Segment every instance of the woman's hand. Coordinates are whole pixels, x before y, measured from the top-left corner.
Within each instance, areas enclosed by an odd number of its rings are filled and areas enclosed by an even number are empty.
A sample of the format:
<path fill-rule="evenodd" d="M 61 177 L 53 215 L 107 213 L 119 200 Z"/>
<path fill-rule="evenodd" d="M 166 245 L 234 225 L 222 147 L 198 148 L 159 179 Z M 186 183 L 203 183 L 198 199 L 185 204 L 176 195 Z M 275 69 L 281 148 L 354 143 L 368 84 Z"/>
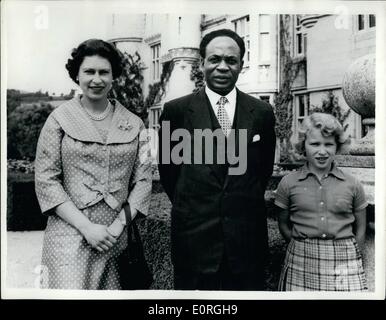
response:
<path fill-rule="evenodd" d="M 109 250 L 117 241 L 114 237 L 107 232 L 107 226 L 92 223 L 75 205 L 72 201 L 68 201 L 61 204 L 56 207 L 56 211 L 57 215 L 80 231 L 92 248 L 102 252 Z"/>
<path fill-rule="evenodd" d="M 124 225 L 123 224 L 119 218 L 118 218 L 113 221 L 113 222 L 109 227 L 108 225 L 107 231 L 109 234 L 116 238 L 117 238 L 120 236 L 124 229 Z"/>
<path fill-rule="evenodd" d="M 105 252 L 109 250 L 117 241 L 107 230 L 107 226 L 98 224 L 91 223 L 84 227 L 81 231 L 86 240 L 91 247 L 101 252 Z"/>

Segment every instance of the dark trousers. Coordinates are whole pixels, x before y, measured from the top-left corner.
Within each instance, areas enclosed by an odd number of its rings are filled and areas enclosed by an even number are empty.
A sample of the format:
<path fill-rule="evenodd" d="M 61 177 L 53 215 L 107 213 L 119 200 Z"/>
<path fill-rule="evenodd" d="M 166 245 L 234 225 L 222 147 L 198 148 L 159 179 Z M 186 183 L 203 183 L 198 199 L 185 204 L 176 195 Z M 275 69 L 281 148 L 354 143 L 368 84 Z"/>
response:
<path fill-rule="evenodd" d="M 231 271 L 228 265 L 226 258 L 224 257 L 217 272 L 204 274 L 187 271 L 180 271 L 175 269 L 174 274 L 174 290 L 217 290 L 248 291 L 261 291 L 265 290 L 265 277 L 263 268 L 256 269 L 254 272 L 238 273 L 236 274 Z"/>

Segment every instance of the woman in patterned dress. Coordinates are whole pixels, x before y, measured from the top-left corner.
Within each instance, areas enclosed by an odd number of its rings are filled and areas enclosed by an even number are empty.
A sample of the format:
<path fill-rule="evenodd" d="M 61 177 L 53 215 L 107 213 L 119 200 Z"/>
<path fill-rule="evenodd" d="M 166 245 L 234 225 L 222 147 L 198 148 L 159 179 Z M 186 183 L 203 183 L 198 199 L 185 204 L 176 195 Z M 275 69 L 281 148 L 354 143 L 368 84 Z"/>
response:
<path fill-rule="evenodd" d="M 80 44 L 72 53 L 72 58 L 67 61 L 66 68 L 72 80 L 79 85 L 82 94 L 61 105 L 50 114 L 41 132 L 38 143 L 35 164 L 35 186 L 37 196 L 42 212 L 48 216 L 43 245 L 41 287 L 60 289 L 120 289 L 117 258 L 125 248 L 128 236 L 123 232 L 125 224 L 125 210 L 130 212 L 133 219 L 138 213 L 146 215 L 148 211 L 151 189 L 151 172 L 150 159 L 146 157 L 147 145 L 143 122 L 115 100 L 110 100 L 106 97 L 112 86 L 113 79 L 119 77 L 123 69 L 122 56 L 114 46 L 102 40 L 90 39 Z"/>

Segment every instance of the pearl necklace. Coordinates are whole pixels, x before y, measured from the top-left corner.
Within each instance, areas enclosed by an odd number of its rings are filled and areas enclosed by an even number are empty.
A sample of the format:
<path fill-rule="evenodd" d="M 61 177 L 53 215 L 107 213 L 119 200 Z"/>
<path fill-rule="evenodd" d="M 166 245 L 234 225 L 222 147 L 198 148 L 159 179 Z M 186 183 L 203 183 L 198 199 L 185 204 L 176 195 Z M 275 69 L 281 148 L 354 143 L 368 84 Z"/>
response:
<path fill-rule="evenodd" d="M 93 120 L 97 121 L 101 121 L 105 119 L 108 116 L 112 109 L 112 104 L 110 103 L 109 102 L 105 110 L 101 113 L 96 114 L 91 112 L 85 107 L 84 108 L 84 109 L 89 117 Z"/>

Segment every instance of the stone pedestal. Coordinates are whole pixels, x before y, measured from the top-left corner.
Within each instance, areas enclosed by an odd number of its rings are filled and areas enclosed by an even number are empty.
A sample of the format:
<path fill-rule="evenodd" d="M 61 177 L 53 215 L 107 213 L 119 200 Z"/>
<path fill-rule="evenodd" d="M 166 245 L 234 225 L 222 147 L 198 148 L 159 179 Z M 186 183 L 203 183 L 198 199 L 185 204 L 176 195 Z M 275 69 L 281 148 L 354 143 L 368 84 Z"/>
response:
<path fill-rule="evenodd" d="M 350 150 L 350 154 L 355 155 L 374 155 L 375 153 L 374 145 L 375 139 L 374 133 L 375 127 L 375 55 L 371 54 L 362 57 L 353 62 L 348 69 L 344 76 L 342 88 L 344 98 L 351 109 L 362 116 L 363 122 L 367 132 L 364 138 L 354 141 Z"/>
<path fill-rule="evenodd" d="M 375 156 L 368 156 L 364 155 L 362 156 L 354 155 L 336 155 L 336 162 L 339 168 L 343 171 L 355 177 L 360 180 L 364 188 L 366 194 L 367 200 L 370 205 L 374 205 L 374 197 L 375 175 Z"/>
<path fill-rule="evenodd" d="M 337 157 L 338 166 L 344 171 L 354 176 L 360 180 L 364 188 L 369 204 L 368 210 L 367 208 L 369 225 L 374 227 L 374 223 L 375 163 L 375 146 L 374 148 L 375 139 L 375 55 L 371 54 L 362 57 L 354 61 L 350 66 L 344 76 L 342 88 L 344 98 L 351 109 L 355 112 L 361 115 L 363 124 L 366 128 L 366 135 L 362 139 L 354 140 L 352 144 L 348 155 L 342 155 Z"/>

